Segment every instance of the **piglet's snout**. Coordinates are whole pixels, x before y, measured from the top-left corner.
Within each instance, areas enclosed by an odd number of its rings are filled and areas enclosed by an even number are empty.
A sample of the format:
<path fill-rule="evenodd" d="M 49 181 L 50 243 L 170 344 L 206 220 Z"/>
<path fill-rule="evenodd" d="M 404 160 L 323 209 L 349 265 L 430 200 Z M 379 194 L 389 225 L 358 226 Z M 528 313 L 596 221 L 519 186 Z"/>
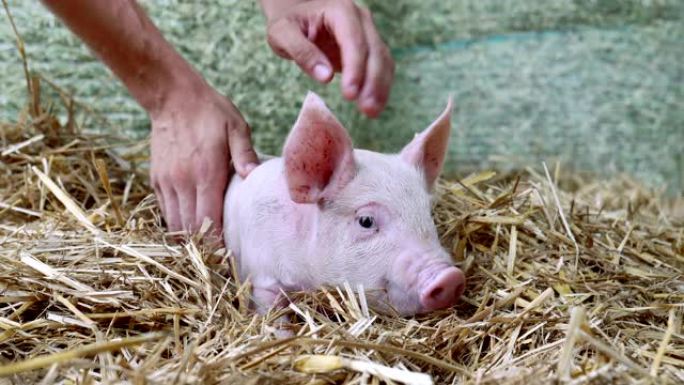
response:
<path fill-rule="evenodd" d="M 435 277 L 426 282 L 420 294 L 420 300 L 421 304 L 425 310 L 430 311 L 451 307 L 455 304 L 464 291 L 465 285 L 465 278 L 463 272 L 459 269 L 455 267 L 447 267 L 434 276 Z"/>

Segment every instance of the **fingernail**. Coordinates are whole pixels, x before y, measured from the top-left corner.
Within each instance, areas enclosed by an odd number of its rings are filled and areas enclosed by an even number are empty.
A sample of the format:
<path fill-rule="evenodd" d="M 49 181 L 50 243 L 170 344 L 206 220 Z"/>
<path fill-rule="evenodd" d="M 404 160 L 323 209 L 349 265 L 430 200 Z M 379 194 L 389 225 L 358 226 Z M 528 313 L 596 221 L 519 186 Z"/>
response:
<path fill-rule="evenodd" d="M 349 99 L 355 99 L 357 96 L 359 89 L 358 91 L 358 86 L 355 84 L 346 84 L 344 87 L 345 96 Z"/>
<path fill-rule="evenodd" d="M 331 74 L 331 69 L 327 66 L 323 64 L 316 64 L 313 70 L 313 74 L 315 79 L 321 82 L 324 82 L 328 80 Z"/>
<path fill-rule="evenodd" d="M 364 98 L 362 102 L 362 106 L 366 109 L 376 109 L 378 106 L 378 104 L 374 97 L 367 97 L 365 98 Z"/>
<path fill-rule="evenodd" d="M 372 97 L 368 97 L 370 98 L 365 98 L 361 104 L 361 108 L 365 114 L 372 118 L 374 118 L 380 115 L 380 104 Z"/>

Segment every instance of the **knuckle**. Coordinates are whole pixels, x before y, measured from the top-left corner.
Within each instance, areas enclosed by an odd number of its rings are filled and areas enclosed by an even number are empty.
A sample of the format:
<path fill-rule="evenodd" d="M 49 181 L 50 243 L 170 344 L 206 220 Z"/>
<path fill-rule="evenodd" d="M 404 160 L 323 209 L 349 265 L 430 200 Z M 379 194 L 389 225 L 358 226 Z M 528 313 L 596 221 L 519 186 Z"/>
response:
<path fill-rule="evenodd" d="M 354 57 L 350 58 L 351 62 L 355 66 L 360 70 L 361 67 L 365 67 L 369 57 L 370 50 L 366 40 L 363 36 L 359 36 L 354 45 Z M 357 76 L 362 76 L 362 74 L 358 72 Z"/>
<path fill-rule="evenodd" d="M 382 67 L 383 71 L 387 71 L 393 75 L 396 69 L 396 64 L 393 58 L 392 54 L 390 50 L 384 43 L 380 43 L 379 48 L 378 46 L 377 51 L 378 58 Z"/>
<path fill-rule="evenodd" d="M 215 196 L 218 194 L 222 193 L 226 183 L 220 183 L 219 180 L 208 179 L 204 179 L 197 184 L 196 189 L 198 194 L 198 198 L 210 198 Z"/>
<path fill-rule="evenodd" d="M 233 159 L 233 164 L 237 172 L 241 174 L 247 170 L 245 169 L 249 163 L 255 163 L 256 157 L 250 149 L 242 149 L 234 154 Z"/>
<path fill-rule="evenodd" d="M 343 7 L 356 7 L 356 5 L 354 1 L 352 0 L 339 0 L 335 2 L 335 3 Z"/>
<path fill-rule="evenodd" d="M 336 7 L 339 14 L 345 17 L 356 16 L 358 17 L 359 13 L 358 7 L 356 3 L 352 0 L 342 0 L 335 2 Z"/>
<path fill-rule="evenodd" d="M 272 27 L 269 27 L 267 31 L 267 42 L 271 49 L 277 52 L 278 52 L 279 46 L 278 46 L 275 33 L 273 31 Z"/>
<path fill-rule="evenodd" d="M 274 21 L 276 22 L 269 23 L 267 26 L 267 40 L 269 44 L 269 45 L 274 46 L 273 45 L 277 44 L 278 30 L 280 25 L 280 21 Z"/>
<path fill-rule="evenodd" d="M 199 181 L 205 180 L 210 178 L 214 171 L 212 165 L 208 162 L 203 161 L 199 161 L 194 165 L 193 169 L 196 176 Z"/>
<path fill-rule="evenodd" d="M 251 129 L 249 125 L 245 122 L 240 120 L 241 121 L 237 121 L 227 122 L 227 129 L 230 137 L 242 137 L 251 135 Z"/>
<path fill-rule="evenodd" d="M 282 45 L 280 37 L 281 36 L 284 25 L 282 20 L 278 20 L 274 22 L 269 24 L 267 28 L 267 42 L 269 46 L 278 56 L 286 58 L 288 56 L 287 52 Z"/>
<path fill-rule="evenodd" d="M 286 19 L 279 18 L 279 19 L 274 20 L 269 22 L 266 27 L 267 27 L 267 34 L 271 37 L 277 37 L 279 32 L 282 30 L 285 25 L 286 21 Z"/>
<path fill-rule="evenodd" d="M 255 150 L 251 147 L 248 147 L 241 149 L 239 154 L 236 155 L 236 157 L 240 157 L 242 159 L 246 159 L 257 158 L 257 156 Z"/>
<path fill-rule="evenodd" d="M 226 176 L 227 172 L 225 165 L 221 165 L 211 162 L 199 162 L 194 168 L 195 173 L 197 176 L 196 180 L 198 185 L 217 185 L 224 181 Z"/>
<path fill-rule="evenodd" d="M 315 64 L 312 62 L 316 59 L 316 54 L 314 50 L 302 44 L 294 47 L 293 50 L 293 56 L 295 61 L 304 67 Z"/>
<path fill-rule="evenodd" d="M 272 51 L 278 56 L 282 58 L 289 58 L 287 51 L 284 50 L 278 43 L 274 42 L 272 38 L 268 37 L 267 41 Z"/>
<path fill-rule="evenodd" d="M 183 185 L 187 183 L 193 179 L 193 173 L 188 165 L 178 162 L 171 166 L 169 170 L 165 174 L 164 178 L 168 184 L 175 185 Z"/>
<path fill-rule="evenodd" d="M 170 171 L 168 176 L 169 182 L 173 184 L 177 184 L 185 182 L 189 180 L 188 173 L 184 170 L 181 168 L 174 168 L 174 169 Z"/>
<path fill-rule="evenodd" d="M 357 6 L 357 8 L 361 16 L 368 19 L 372 21 L 372 14 L 368 7 L 364 6 Z"/>

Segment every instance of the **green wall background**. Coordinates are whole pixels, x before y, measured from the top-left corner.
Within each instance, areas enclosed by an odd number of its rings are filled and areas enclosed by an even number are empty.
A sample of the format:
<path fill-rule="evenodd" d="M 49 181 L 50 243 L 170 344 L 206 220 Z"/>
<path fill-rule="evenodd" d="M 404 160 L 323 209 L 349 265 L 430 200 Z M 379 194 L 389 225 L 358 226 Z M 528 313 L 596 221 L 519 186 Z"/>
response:
<path fill-rule="evenodd" d="M 388 108 L 378 121 L 365 119 L 340 97 L 337 83 L 324 89 L 309 80 L 295 66 L 272 55 L 266 43 L 264 21 L 255 0 L 222 0 L 200 1 L 160 0 L 142 2 L 164 33 L 218 90 L 231 97 L 253 127 L 256 145 L 263 152 L 278 153 L 307 89 L 321 93 L 334 111 L 349 128 L 357 145 L 383 151 L 397 151 L 414 133 L 425 127 L 441 109 L 450 93 L 454 95 L 456 105 L 448 168 L 453 173 L 482 168 L 506 169 L 529 166 L 538 167 L 542 161 L 562 161 L 565 168 L 609 174 L 627 172 L 654 186 L 664 186 L 681 196 L 684 183 L 684 0 L 619 1 L 569 0 L 532 1 L 472 0 L 365 0 L 374 13 L 377 24 L 397 59 L 397 77 Z M 146 135 L 150 126 L 144 114 L 110 73 L 36 1 L 10 0 L 10 6 L 27 46 L 31 66 L 107 117 L 113 125 L 134 135 Z M 0 119 L 12 120 L 25 102 L 24 80 L 7 17 L 0 25 Z M 99 121 L 92 121 L 91 128 L 112 129 Z"/>

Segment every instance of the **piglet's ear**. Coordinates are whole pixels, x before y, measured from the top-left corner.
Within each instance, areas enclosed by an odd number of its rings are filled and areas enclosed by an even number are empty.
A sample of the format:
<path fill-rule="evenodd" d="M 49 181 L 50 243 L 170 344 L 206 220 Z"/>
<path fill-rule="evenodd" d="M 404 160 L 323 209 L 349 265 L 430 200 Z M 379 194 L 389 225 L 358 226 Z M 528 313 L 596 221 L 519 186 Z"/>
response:
<path fill-rule="evenodd" d="M 426 129 L 415 137 L 410 143 L 405 146 L 400 155 L 403 160 L 416 167 L 422 170 L 425 177 L 426 184 L 429 191 L 433 186 L 442 169 L 448 147 L 451 125 L 452 98 L 449 97 L 447 105 L 445 109 L 437 119 Z"/>
<path fill-rule="evenodd" d="M 315 203 L 324 198 L 329 198 L 341 189 L 352 179 L 356 172 L 351 139 L 346 130 L 329 110 L 321 98 L 312 92 L 308 92 L 298 118 L 286 141 L 283 152 L 286 181 L 291 199 L 298 203 Z"/>

